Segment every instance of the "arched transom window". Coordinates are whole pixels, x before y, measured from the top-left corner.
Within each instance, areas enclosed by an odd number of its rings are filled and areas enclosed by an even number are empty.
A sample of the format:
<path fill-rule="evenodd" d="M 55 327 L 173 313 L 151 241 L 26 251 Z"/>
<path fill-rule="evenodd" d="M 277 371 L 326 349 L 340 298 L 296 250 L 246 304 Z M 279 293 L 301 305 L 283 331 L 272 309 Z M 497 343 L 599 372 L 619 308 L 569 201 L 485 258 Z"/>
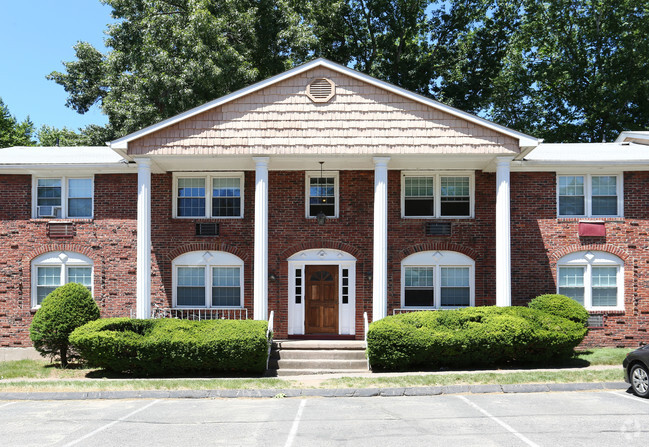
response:
<path fill-rule="evenodd" d="M 590 310 L 624 310 L 623 270 L 625 265 L 620 258 L 609 253 L 597 251 L 580 251 L 562 257 L 557 263 L 557 289 L 558 293 L 571 297 Z"/>
<path fill-rule="evenodd" d="M 87 287 L 92 293 L 93 289 L 93 264 L 89 257 L 74 252 L 59 251 L 55 252 L 49 252 L 39 256 L 32 261 L 32 307 L 39 307 L 45 297 L 58 287 L 68 283 L 79 283 Z"/>
<path fill-rule="evenodd" d="M 473 260 L 467 256 L 457 252 L 449 251 L 426 251 L 413 254 L 404 259 L 401 266 L 401 304 L 403 308 L 452 308 L 474 306 L 474 274 L 475 264 Z"/>
<path fill-rule="evenodd" d="M 243 307 L 243 260 L 230 253 L 218 251 L 202 251 L 186 253 L 174 259 L 172 263 L 173 273 L 173 301 L 174 307 L 183 308 L 210 308 Z"/>

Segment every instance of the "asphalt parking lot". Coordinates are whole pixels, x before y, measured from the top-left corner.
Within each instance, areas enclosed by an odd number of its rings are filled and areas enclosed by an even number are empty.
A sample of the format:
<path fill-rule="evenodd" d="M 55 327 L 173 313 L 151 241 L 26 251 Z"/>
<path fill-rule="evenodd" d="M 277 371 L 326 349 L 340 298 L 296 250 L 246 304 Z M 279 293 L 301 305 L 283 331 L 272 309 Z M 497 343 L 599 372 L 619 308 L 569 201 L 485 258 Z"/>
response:
<path fill-rule="evenodd" d="M 647 445 L 649 426 L 649 402 L 621 391 L 447 395 L 419 397 L 237 399 L 171 399 L 24 401 L 0 401 L 0 446 L 204 446 L 208 445 L 249 446 L 318 446 L 337 445 L 372 446 L 382 445 L 425 446 L 622 446 Z"/>

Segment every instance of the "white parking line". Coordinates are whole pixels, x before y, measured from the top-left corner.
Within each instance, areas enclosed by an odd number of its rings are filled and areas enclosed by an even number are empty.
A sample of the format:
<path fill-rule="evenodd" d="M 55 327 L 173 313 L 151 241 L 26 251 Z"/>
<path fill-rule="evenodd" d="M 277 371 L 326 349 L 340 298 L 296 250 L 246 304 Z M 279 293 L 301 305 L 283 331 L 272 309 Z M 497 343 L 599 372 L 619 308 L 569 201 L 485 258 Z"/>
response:
<path fill-rule="evenodd" d="M 0 405 L 0 409 L 1 408 L 17 403 L 15 402 L 10 402 Z"/>
<path fill-rule="evenodd" d="M 617 396 L 632 400 L 636 402 L 644 403 L 645 404 L 649 404 L 649 400 L 644 399 L 634 395 L 621 394 L 620 392 L 610 391 L 609 392 L 609 393 Z"/>
<path fill-rule="evenodd" d="M 134 415 L 150 407 L 161 400 L 156 400 L 128 414 L 97 429 L 69 443 L 65 444 L 65 447 L 73 446 L 74 445 L 118 423 L 125 420 Z"/>
<path fill-rule="evenodd" d="M 485 410 L 480 407 L 476 404 L 471 401 L 464 396 L 460 395 L 456 397 L 465 402 L 489 418 L 503 427 L 521 440 L 526 444 L 531 447 L 539 447 L 539 445 L 533 442 L 523 435 L 515 430 L 509 425 L 503 421 L 495 417 Z"/>
<path fill-rule="evenodd" d="M 305 398 L 300 404 L 292 425 L 292 426 L 285 444 L 285 447 L 291 447 L 294 440 L 296 436 L 300 420 L 305 406 L 307 401 Z"/>

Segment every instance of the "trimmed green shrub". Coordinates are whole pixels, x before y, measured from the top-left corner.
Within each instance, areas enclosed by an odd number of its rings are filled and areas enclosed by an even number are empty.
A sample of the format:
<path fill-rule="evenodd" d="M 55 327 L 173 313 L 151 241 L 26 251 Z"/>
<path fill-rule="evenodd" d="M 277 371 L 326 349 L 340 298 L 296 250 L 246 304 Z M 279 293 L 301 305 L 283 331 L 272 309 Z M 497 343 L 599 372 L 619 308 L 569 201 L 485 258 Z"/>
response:
<path fill-rule="evenodd" d="M 558 294 L 545 294 L 537 297 L 530 301 L 528 307 L 536 309 L 580 323 L 586 327 L 589 315 L 588 312 L 580 303 L 569 297 Z"/>
<path fill-rule="evenodd" d="M 69 283 L 52 291 L 42 302 L 32 321 L 30 328 L 30 337 L 36 350 L 42 355 L 54 358 L 59 355 L 62 367 L 67 366 L 69 358 L 75 358 L 77 354 L 69 351 L 68 337 L 73 330 L 91 321 L 96 320 L 100 317 L 100 311 L 90 292 L 85 286 L 75 283 Z"/>
<path fill-rule="evenodd" d="M 454 310 L 422 311 L 389 316 L 371 324 L 367 336 L 367 352 L 372 369 L 394 370 L 431 369 L 442 367 L 470 367 L 512 363 L 527 363 L 544 362 L 553 359 L 572 356 L 574 347 L 581 342 L 587 331 L 583 325 L 539 310 L 522 307 L 474 307 Z"/>
<path fill-rule="evenodd" d="M 163 375 L 202 372 L 231 371 L 260 373 L 265 370 L 268 350 L 266 334 L 267 322 L 250 320 L 213 320 L 195 321 L 171 319 L 155 319 L 143 320 L 124 318 L 115 318 L 95 321 L 77 329 L 69 336 L 72 345 L 90 365 L 118 372 L 132 373 L 136 375 Z"/>

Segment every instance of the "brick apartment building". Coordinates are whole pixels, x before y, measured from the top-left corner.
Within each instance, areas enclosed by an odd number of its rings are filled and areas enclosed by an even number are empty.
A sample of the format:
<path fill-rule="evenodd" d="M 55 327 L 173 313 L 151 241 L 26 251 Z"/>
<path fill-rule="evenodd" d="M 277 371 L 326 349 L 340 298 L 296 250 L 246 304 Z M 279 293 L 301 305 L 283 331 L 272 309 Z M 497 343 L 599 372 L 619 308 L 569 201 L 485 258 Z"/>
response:
<path fill-rule="evenodd" d="M 9 148 L 0 150 L 0 346 L 9 347 L 29 346 L 29 322 L 45 295 L 64 282 L 79 282 L 89 287 L 104 316 L 267 319 L 273 311 L 276 337 L 363 338 L 365 312 L 371 320 L 409 310 L 491 305 L 524 305 L 538 294 L 560 292 L 581 301 L 591 313 L 591 328 L 585 344 L 629 347 L 648 342 L 649 290 L 648 220 L 649 216 L 649 132 L 624 132 L 616 142 L 596 144 L 549 144 L 324 60 L 319 59 L 114 141 L 107 147 L 57 148 Z"/>

